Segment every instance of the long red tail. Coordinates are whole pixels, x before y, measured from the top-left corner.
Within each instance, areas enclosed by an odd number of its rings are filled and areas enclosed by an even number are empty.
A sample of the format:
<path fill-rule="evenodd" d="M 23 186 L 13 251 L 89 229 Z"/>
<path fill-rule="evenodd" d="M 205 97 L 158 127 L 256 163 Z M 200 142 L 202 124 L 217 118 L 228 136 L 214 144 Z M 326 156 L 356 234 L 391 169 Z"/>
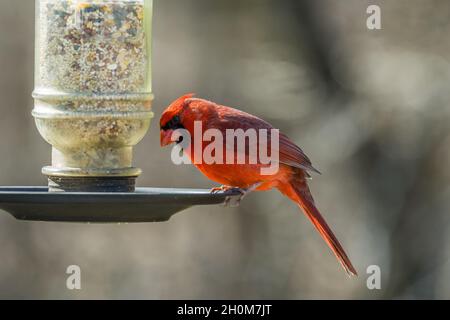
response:
<path fill-rule="evenodd" d="M 337 239 L 315 205 L 308 186 L 304 178 L 297 178 L 286 184 L 280 185 L 278 188 L 281 192 L 297 203 L 303 210 L 306 215 L 316 228 L 322 237 L 331 249 L 343 267 L 349 275 L 357 275 L 357 272 Z"/>

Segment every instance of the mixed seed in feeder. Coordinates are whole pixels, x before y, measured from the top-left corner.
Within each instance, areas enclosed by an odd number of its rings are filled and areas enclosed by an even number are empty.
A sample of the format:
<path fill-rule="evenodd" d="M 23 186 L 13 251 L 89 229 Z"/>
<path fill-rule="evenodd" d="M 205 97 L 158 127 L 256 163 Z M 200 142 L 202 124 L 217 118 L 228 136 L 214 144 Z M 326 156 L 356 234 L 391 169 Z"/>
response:
<path fill-rule="evenodd" d="M 41 20 L 40 29 L 40 51 L 41 77 L 40 82 L 42 86 L 57 89 L 64 91 L 102 93 L 116 93 L 138 92 L 145 86 L 147 69 L 151 66 L 147 64 L 144 16 L 144 1 L 81 2 L 66 0 L 49 0 L 41 3 L 40 11 Z M 101 101 L 98 107 L 102 107 Z"/>

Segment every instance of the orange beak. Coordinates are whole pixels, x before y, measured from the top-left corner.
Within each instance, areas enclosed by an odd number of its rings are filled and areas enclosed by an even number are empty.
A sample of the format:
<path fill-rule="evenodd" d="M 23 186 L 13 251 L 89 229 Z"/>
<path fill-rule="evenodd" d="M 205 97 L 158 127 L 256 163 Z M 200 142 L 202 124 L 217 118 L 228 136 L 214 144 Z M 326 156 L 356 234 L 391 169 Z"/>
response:
<path fill-rule="evenodd" d="M 160 143 L 162 147 L 169 145 L 175 141 L 172 141 L 173 130 L 169 129 L 170 130 L 160 130 Z"/>

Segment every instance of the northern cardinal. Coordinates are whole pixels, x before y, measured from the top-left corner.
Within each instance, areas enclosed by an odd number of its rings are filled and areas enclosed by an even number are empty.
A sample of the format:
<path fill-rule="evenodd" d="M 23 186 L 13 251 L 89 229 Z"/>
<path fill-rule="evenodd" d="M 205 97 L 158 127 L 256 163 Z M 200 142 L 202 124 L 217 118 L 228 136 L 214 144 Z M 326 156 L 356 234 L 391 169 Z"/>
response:
<path fill-rule="evenodd" d="M 245 193 L 255 190 L 260 191 L 275 188 L 296 203 L 303 211 L 331 249 L 343 267 L 349 275 L 357 275 L 356 271 L 339 242 L 316 207 L 307 183 L 309 172 L 318 172 L 312 165 L 309 159 L 300 148 L 291 141 L 286 135 L 279 133 L 279 170 L 273 175 L 262 175 L 260 170 L 263 164 L 259 164 L 195 163 L 193 148 L 183 148 L 184 152 L 201 172 L 210 179 L 222 185 L 221 189 L 238 188 Z M 265 129 L 269 130 L 274 128 L 269 123 L 257 117 L 236 109 L 220 105 L 203 99 L 195 98 L 193 94 L 188 94 L 177 99 L 163 112 L 160 122 L 160 138 L 161 146 L 165 146 L 175 142 L 179 143 L 182 141 L 174 141 L 173 133 L 178 129 L 186 129 L 194 138 L 194 122 L 200 120 L 203 130 L 212 129 L 219 129 L 225 138 L 227 129 Z M 204 149 L 208 143 L 203 141 L 201 146 Z M 248 147 L 244 152 L 248 153 Z M 192 146 L 192 141 L 188 142 Z"/>

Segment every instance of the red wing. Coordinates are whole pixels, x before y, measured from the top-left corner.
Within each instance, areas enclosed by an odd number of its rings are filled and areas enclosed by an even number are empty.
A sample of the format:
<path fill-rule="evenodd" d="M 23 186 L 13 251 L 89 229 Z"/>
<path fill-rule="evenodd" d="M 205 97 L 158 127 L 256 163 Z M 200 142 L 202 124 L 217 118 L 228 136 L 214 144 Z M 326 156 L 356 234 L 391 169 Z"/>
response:
<path fill-rule="evenodd" d="M 209 115 L 208 121 L 205 124 L 207 128 L 214 128 L 222 130 L 225 135 L 225 129 L 242 129 L 245 131 L 251 128 L 258 130 L 261 129 L 267 129 L 270 135 L 270 131 L 273 127 L 267 122 L 257 117 L 240 110 L 218 105 L 208 101 L 193 98 L 190 99 L 191 103 L 196 105 L 196 108 L 206 107 L 214 104 L 215 113 Z M 293 167 L 299 168 L 303 170 L 315 172 L 321 174 L 318 170 L 313 167 L 310 160 L 301 149 L 290 140 L 287 136 L 280 132 L 279 137 L 279 159 L 280 163 Z M 271 141 L 269 136 L 267 142 Z"/>
<path fill-rule="evenodd" d="M 309 171 L 312 171 L 320 174 L 320 172 L 312 166 L 312 164 L 310 160 L 302 150 L 296 145 L 284 134 L 280 133 L 279 138 L 279 151 L 280 163 L 282 163 L 294 167 Z"/>

